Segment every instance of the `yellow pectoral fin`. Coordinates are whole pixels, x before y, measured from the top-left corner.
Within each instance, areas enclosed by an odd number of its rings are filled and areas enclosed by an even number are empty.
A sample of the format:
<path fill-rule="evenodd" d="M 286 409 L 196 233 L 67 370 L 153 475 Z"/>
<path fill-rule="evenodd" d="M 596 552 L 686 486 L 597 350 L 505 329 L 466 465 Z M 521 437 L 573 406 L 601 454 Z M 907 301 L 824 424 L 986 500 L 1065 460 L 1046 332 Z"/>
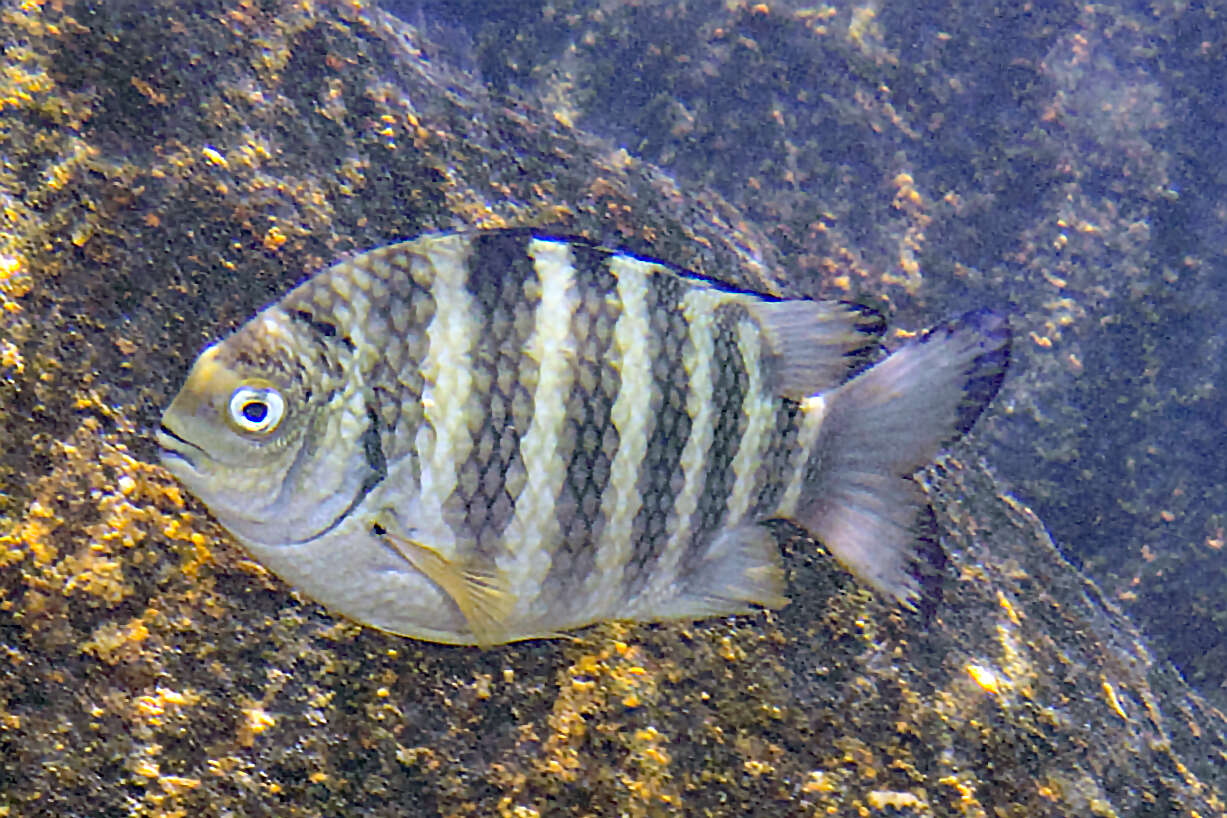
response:
<path fill-rule="evenodd" d="M 516 598 L 511 592 L 505 576 L 496 568 L 456 565 L 425 544 L 396 534 L 385 528 L 384 539 L 414 567 L 450 596 L 466 619 L 476 644 L 486 646 L 508 642 L 506 622 L 515 606 Z"/>

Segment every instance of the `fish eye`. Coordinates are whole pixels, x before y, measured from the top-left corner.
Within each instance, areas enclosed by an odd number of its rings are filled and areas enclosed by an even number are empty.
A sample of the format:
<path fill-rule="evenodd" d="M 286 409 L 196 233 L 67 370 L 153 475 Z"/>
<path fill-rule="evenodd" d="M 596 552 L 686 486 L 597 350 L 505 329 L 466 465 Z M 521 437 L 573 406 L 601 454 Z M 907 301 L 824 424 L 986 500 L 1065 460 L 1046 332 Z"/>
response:
<path fill-rule="evenodd" d="M 255 388 L 244 386 L 237 389 L 232 393 L 229 403 L 229 416 L 232 423 L 242 431 L 257 433 L 268 433 L 276 428 L 283 416 L 285 406 L 283 397 L 273 388 Z"/>

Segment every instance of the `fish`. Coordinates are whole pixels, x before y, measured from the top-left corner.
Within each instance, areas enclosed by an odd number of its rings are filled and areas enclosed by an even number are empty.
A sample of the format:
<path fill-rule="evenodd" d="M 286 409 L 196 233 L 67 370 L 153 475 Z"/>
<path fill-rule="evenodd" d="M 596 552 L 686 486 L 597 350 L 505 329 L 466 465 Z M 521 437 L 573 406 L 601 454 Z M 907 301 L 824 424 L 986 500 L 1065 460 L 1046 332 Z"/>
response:
<path fill-rule="evenodd" d="M 823 544 L 858 581 L 909 609 L 921 602 L 931 509 L 913 475 L 966 432 L 997 393 L 1009 364 L 1011 334 L 1006 316 L 985 307 L 934 325 L 882 358 L 883 316 L 852 302 L 776 298 L 653 259 L 539 231 L 507 229 L 435 233 L 369 250 L 318 272 L 199 355 L 155 432 L 162 463 L 261 564 L 329 610 L 386 632 L 440 643 L 484 646 L 557 635 L 601 621 L 682 622 L 786 606 L 787 576 L 773 520 L 787 521 Z"/>

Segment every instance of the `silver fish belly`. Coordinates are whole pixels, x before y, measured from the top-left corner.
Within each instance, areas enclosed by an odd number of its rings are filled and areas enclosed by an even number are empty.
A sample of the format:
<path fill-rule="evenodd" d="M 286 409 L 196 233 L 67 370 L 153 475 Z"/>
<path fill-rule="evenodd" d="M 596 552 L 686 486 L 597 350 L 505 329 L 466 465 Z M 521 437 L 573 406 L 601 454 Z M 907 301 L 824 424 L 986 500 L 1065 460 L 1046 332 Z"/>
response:
<path fill-rule="evenodd" d="M 321 271 L 199 356 L 157 433 L 165 465 L 255 557 L 276 574 L 333 610 L 386 631 L 439 642 L 486 645 L 542 636 L 608 619 L 658 621 L 701 618 L 787 604 L 779 551 L 764 521 L 787 518 L 818 538 L 863 582 L 909 606 L 922 592 L 912 570 L 921 541 L 916 522 L 928 506 L 910 475 L 969 427 L 996 393 L 1008 363 L 1010 334 L 1003 317 L 982 309 L 930 329 L 869 369 L 884 324 L 876 312 L 848 303 L 777 299 L 735 289 L 659 262 L 569 240 L 512 230 L 433 235 L 373 250 Z"/>

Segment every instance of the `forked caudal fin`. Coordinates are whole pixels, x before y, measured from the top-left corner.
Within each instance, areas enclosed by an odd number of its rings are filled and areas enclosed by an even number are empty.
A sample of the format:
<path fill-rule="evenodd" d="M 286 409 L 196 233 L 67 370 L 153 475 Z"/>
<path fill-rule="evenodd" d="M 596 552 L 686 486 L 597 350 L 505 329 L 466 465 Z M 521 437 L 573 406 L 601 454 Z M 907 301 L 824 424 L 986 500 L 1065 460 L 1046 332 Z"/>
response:
<path fill-rule="evenodd" d="M 911 570 L 925 547 L 931 513 L 920 488 L 909 476 L 934 458 L 940 449 L 966 432 L 997 392 L 1009 361 L 1010 330 L 1004 317 L 989 310 L 978 310 L 929 329 L 881 362 L 821 398 L 804 403 L 805 411 L 821 413 L 821 425 L 792 517 L 822 543 L 860 579 L 911 608 L 920 599 L 920 585 Z"/>

